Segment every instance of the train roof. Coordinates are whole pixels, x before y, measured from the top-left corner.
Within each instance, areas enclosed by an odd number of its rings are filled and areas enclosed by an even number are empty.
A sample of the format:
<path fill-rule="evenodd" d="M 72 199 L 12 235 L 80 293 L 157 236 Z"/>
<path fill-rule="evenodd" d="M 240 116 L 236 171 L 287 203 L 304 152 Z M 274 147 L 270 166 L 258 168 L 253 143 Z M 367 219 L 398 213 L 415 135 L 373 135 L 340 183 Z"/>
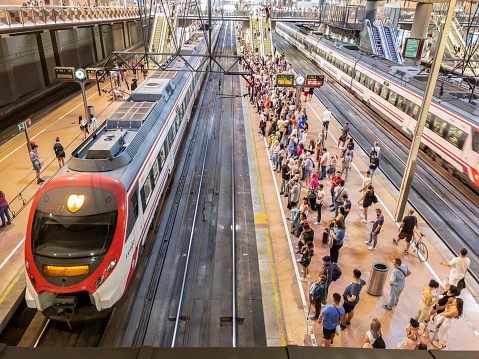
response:
<path fill-rule="evenodd" d="M 422 96 L 426 88 L 429 74 L 424 72 L 418 75 L 419 71 L 416 67 L 405 66 L 386 59 L 380 60 L 370 55 L 353 50 L 343 42 L 327 39 L 325 37 L 312 33 L 308 27 L 296 24 L 290 24 L 282 23 L 282 25 L 291 27 L 300 32 L 316 40 L 321 42 L 321 44 L 341 53 L 354 62 L 359 61 L 362 65 L 400 85 Z M 467 102 L 470 92 L 461 87 L 446 81 L 444 83 L 437 81 L 434 93 L 433 102 L 467 119 L 476 125 L 479 125 L 477 118 L 479 115 L 479 107 L 472 103 Z M 440 97 L 441 85 L 443 88 L 443 93 Z"/>
<path fill-rule="evenodd" d="M 185 63 L 185 59 L 192 67 L 199 57 L 182 56 L 183 58 L 176 58 L 169 67 L 170 71 L 157 70 L 138 86 L 136 90 L 132 92 L 128 100 L 124 102 L 84 141 L 72 152 L 72 156 L 68 163 L 60 169 L 58 176 L 74 172 L 94 172 L 120 179 L 127 190 L 138 174 L 139 167 L 145 162 L 150 151 L 159 137 L 191 72 L 187 71 L 189 67 Z M 182 46 L 182 52 L 194 54 L 202 50 L 205 46 L 197 46 L 205 41 L 199 35 L 197 40 L 192 40 Z"/>

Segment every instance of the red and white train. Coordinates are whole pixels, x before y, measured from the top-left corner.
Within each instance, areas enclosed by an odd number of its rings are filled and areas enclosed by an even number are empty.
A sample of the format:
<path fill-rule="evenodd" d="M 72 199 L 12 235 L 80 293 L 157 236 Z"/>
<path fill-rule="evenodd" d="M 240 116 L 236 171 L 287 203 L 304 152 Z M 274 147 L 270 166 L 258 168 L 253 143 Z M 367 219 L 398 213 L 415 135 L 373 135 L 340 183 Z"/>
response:
<path fill-rule="evenodd" d="M 345 87 L 352 90 L 355 94 L 390 123 L 410 135 L 414 132 L 422 100 L 422 90 L 415 85 L 420 85 L 421 76 L 412 76 L 408 82 L 383 70 L 385 65 L 377 60 L 363 56 L 358 52 L 344 48 L 339 51 L 332 41 L 326 40 L 298 26 L 279 22 L 276 27 L 276 33 L 318 64 L 321 68 Z M 450 173 L 468 184 L 479 187 L 479 123 L 477 119 L 479 108 L 446 94 L 440 98 L 434 97 L 430 107 L 422 140 L 421 148 L 432 158 L 446 168 Z M 396 73 L 405 73 L 410 69 L 394 63 Z M 421 81 L 428 78 L 424 76 Z"/>
<path fill-rule="evenodd" d="M 146 236 L 165 185 L 174 165 L 179 145 L 184 135 L 193 105 L 200 88 L 204 72 L 189 72 L 183 61 L 178 59 L 171 67 L 179 71 L 157 71 L 144 81 L 114 113 L 72 153 L 72 157 L 56 176 L 42 186 L 34 198 L 29 216 L 25 245 L 25 262 L 27 282 L 26 301 L 29 307 L 38 309 L 49 318 L 60 320 L 84 320 L 94 318 L 111 310 L 125 292 L 137 264 L 137 260 L 145 243 Z M 183 45 L 182 51 L 191 51 L 191 55 L 206 53 L 206 42 L 202 39 Z M 201 58 L 193 56 L 186 58 L 193 68 L 200 66 Z M 215 44 L 219 29 L 215 26 L 214 35 Z"/>

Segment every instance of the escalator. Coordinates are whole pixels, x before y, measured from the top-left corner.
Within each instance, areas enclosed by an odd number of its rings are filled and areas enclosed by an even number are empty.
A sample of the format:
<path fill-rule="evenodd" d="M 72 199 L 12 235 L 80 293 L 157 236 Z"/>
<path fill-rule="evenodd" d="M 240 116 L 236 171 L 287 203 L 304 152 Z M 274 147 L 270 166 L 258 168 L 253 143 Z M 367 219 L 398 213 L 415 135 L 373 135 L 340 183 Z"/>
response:
<path fill-rule="evenodd" d="M 390 61 L 391 60 L 396 62 L 400 62 L 398 60 L 397 52 L 394 45 L 394 41 L 392 36 L 391 33 L 391 29 L 388 27 L 384 27 L 384 31 L 386 36 L 387 43 L 386 46 L 388 46 L 389 50 Z"/>
<path fill-rule="evenodd" d="M 384 51 L 382 42 L 380 38 L 379 32 L 376 26 L 371 26 L 372 34 L 372 38 L 374 42 L 372 45 L 375 50 L 376 50 L 376 54 L 381 58 L 384 58 L 385 56 L 385 51 Z M 379 46 L 377 45 L 380 40 L 381 42 L 381 46 Z"/>

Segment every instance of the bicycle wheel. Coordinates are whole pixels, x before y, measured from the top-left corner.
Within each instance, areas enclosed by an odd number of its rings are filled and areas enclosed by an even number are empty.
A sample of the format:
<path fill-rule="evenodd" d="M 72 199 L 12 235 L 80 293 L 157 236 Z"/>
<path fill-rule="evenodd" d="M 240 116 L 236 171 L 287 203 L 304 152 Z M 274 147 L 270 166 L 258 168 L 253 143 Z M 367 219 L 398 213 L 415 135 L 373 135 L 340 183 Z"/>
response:
<path fill-rule="evenodd" d="M 416 246 L 416 249 L 419 259 L 423 262 L 427 261 L 428 257 L 428 251 L 427 247 L 423 242 L 419 242 Z"/>

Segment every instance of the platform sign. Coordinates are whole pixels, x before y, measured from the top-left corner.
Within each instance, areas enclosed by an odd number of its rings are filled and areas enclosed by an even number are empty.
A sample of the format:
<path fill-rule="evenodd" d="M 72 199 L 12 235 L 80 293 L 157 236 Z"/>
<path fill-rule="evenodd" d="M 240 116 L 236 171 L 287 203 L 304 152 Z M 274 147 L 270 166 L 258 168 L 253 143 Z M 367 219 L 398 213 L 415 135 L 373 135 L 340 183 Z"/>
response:
<path fill-rule="evenodd" d="M 406 58 L 414 58 L 414 59 L 418 58 L 418 53 L 420 49 L 421 42 L 422 40 L 421 39 L 411 38 L 406 38 L 406 41 L 404 47 L 403 57 Z"/>
<path fill-rule="evenodd" d="M 314 74 L 307 74 L 306 77 L 305 87 L 320 87 L 323 85 L 324 81 L 324 75 Z"/>
<path fill-rule="evenodd" d="M 287 74 L 281 73 L 283 74 L 277 74 L 276 77 L 276 86 L 281 87 L 293 87 L 295 82 L 295 76 L 292 74 Z"/>
<path fill-rule="evenodd" d="M 104 69 L 98 68 L 88 68 L 84 71 L 86 71 L 86 79 L 90 81 L 97 81 L 97 77 L 99 82 L 104 82 L 106 78 L 106 72 Z"/>
<path fill-rule="evenodd" d="M 75 68 L 73 67 L 55 67 L 54 70 L 56 79 L 63 80 L 75 80 L 75 74 L 74 76 Z"/>

